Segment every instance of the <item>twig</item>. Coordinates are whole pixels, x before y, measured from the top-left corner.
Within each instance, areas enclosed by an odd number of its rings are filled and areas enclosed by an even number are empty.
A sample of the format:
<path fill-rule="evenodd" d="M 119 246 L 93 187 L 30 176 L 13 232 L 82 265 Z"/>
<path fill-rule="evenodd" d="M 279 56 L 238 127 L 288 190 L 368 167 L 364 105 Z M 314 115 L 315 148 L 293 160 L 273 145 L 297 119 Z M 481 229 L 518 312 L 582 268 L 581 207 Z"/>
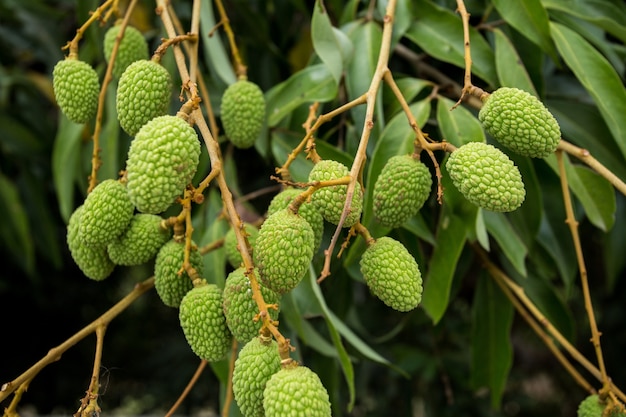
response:
<path fill-rule="evenodd" d="M 195 385 L 201 375 L 206 367 L 207 361 L 203 359 L 200 362 L 194 374 L 181 394 L 164 417 L 169 417 L 173 416 L 176 411 L 191 391 L 191 390 Z"/>

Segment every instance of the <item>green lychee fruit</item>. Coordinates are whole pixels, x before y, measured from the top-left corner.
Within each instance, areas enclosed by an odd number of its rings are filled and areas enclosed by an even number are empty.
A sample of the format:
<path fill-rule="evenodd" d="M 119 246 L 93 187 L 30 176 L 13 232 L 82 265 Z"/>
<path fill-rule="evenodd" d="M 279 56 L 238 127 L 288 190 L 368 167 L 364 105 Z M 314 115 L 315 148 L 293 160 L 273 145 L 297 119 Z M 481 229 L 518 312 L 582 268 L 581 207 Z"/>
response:
<path fill-rule="evenodd" d="M 67 58 L 58 62 L 53 69 L 53 88 L 56 100 L 62 112 L 66 115 L 69 120 L 80 124 L 85 123 L 95 116 L 97 109 L 100 84 L 98 75 L 91 65 L 75 58 Z"/>
<path fill-rule="evenodd" d="M 382 170 L 375 183 L 373 191 L 373 213 L 377 220 L 384 225 L 393 228 L 399 227 L 420 210 L 430 195 L 432 184 L 432 178 L 428 167 L 422 162 L 413 158 L 409 155 L 398 155 L 389 158 Z"/>
<path fill-rule="evenodd" d="M 89 193 L 84 202 L 83 212 L 81 218 L 80 233 L 85 243 L 92 245 L 106 246 L 124 233 L 131 221 L 134 211 L 134 206 L 130 200 L 127 188 L 122 182 L 114 179 L 108 179 L 101 182 Z"/>
<path fill-rule="evenodd" d="M 298 212 L 310 225 L 314 233 L 314 247 L 319 248 L 323 234 L 324 220 L 318 209 L 313 206 L 311 202 L 305 202 L 299 207 Z M 277 211 L 281 209 L 287 208 L 293 199 L 297 197 L 303 191 L 296 188 L 284 188 L 281 192 L 274 196 L 269 205 L 267 212 L 268 216 L 273 214 Z"/>
<path fill-rule="evenodd" d="M 183 266 L 185 249 L 185 243 L 169 239 L 159 250 L 156 256 L 154 269 L 155 273 L 155 288 L 158 295 L 164 304 L 170 307 L 178 308 L 183 298 L 193 287 L 192 281 L 188 274 L 184 270 L 179 274 Z M 200 253 L 195 249 L 196 245 L 192 243 L 192 249 L 189 256 L 189 263 L 201 274 L 204 267 L 204 261 Z"/>
<path fill-rule="evenodd" d="M 180 304 L 179 313 L 180 324 L 186 339 L 193 352 L 202 359 L 213 362 L 223 359 L 229 351 L 232 343 L 232 336 L 227 326 L 222 307 L 222 292 L 216 285 L 204 283 L 196 286 L 185 295 Z"/>
<path fill-rule="evenodd" d="M 471 142 L 463 145 L 450 154 L 446 163 L 446 167 L 454 185 L 464 197 L 472 203 L 485 209 L 498 212 L 508 212 L 513 211 L 520 207 L 525 198 L 525 188 L 519 170 L 510 158 L 499 149 L 491 145 L 480 142 Z"/>
<path fill-rule="evenodd" d="M 234 229 L 231 227 L 224 237 L 224 247 L 227 259 L 230 265 L 234 268 L 240 267 L 243 261 L 241 254 L 237 248 L 238 246 Z M 259 229 L 251 223 L 244 222 L 244 229 L 248 236 L 247 237 L 249 243 L 252 249 L 254 248 Z"/>
<path fill-rule="evenodd" d="M 161 227 L 162 218 L 158 215 L 138 213 L 133 216 L 128 227 L 124 233 L 113 241 L 106 247 L 110 258 L 115 264 L 128 266 L 144 264 L 154 258 L 163 245 L 171 238 L 171 230 Z"/>
<path fill-rule="evenodd" d="M 221 106 L 221 119 L 225 134 L 235 147 L 242 148 L 248 148 L 253 146 L 262 129 L 265 118 L 266 106 L 265 99 L 262 91 L 258 85 L 245 79 L 240 79 L 227 87 L 222 97 Z"/>
<path fill-rule="evenodd" d="M 525 91 L 515 88 L 501 87 L 489 95 L 479 113 L 478 117 L 487 131 L 500 143 L 520 155 L 538 158 L 547 157 L 555 151 L 559 143 L 561 135 L 559 124 L 552 114 L 538 98 Z"/>
<path fill-rule="evenodd" d="M 418 265 L 413 257 L 402 243 L 390 237 L 385 236 L 376 239 L 374 243 L 367 247 L 362 256 L 360 263 L 360 268 L 364 279 L 371 292 L 388 306 L 398 311 L 404 312 L 409 311 L 417 307 L 421 300 L 423 291 L 421 274 Z"/>
<path fill-rule="evenodd" d="M 278 345 L 276 341 L 272 339 L 265 341 L 259 337 L 255 337 L 245 344 L 239 353 L 234 365 L 232 380 L 234 398 L 240 410 L 245 417 L 265 417 L 263 406 L 263 393 L 268 380 L 281 369 L 281 361 L 278 350 Z"/>
<path fill-rule="evenodd" d="M 328 393 L 317 374 L 307 367 L 301 366 L 286 366 L 272 376 L 267 383 L 263 395 L 263 405 L 266 417 L 288 417 L 292 416 L 325 417 L 331 417 L 331 406 Z"/>
<path fill-rule="evenodd" d="M 114 77 L 119 79 L 129 65 L 136 61 L 149 59 L 148 43 L 140 31 L 136 28 L 132 26 L 126 26 L 123 37 L 120 42 L 116 56 L 115 62 L 112 71 Z M 104 41 L 104 55 L 107 62 L 109 62 L 116 39 L 120 32 L 121 25 L 117 24 L 108 29 L 105 34 Z"/>
<path fill-rule="evenodd" d="M 597 394 L 593 394 L 586 397 L 579 405 L 577 411 L 577 417 L 602 417 L 602 415 L 605 405 L 601 403 Z"/>
<path fill-rule="evenodd" d="M 254 299 L 249 278 L 245 273 L 246 269 L 242 266 L 233 271 L 227 276 L 223 292 L 223 307 L 227 325 L 235 338 L 238 342 L 243 344 L 257 336 L 262 325 L 262 320 L 253 320 L 259 313 L 258 307 Z M 280 296 L 259 282 L 261 293 L 266 304 L 273 304 L 278 305 Z M 279 309 L 268 308 L 269 317 L 273 320 L 278 320 Z M 258 271 L 255 267 L 255 277 L 259 277 Z"/>
<path fill-rule="evenodd" d="M 170 207 L 181 194 L 192 179 L 197 169 L 201 149 L 200 144 L 196 131 L 184 120 L 176 116 L 166 115 L 154 118 L 143 126 L 132 141 L 129 150 L 126 164 L 128 192 L 131 200 L 140 212 L 158 214 Z"/>
<path fill-rule="evenodd" d="M 156 117 L 165 115 L 168 111 L 172 89 L 172 81 L 169 72 L 159 63 L 152 60 L 143 59 L 134 62 L 128 66 L 119 79 L 116 100 L 118 119 L 123 130 L 131 136 L 135 136 L 143 125 Z"/>
<path fill-rule="evenodd" d="M 311 197 L 311 202 L 320 212 L 325 220 L 336 225 L 339 223 L 347 196 L 347 185 L 334 185 L 336 186 L 323 187 L 315 191 Z M 322 160 L 315 164 L 309 175 L 309 182 L 318 181 L 325 181 L 337 179 L 347 176 L 350 173 L 348 168 L 340 162 L 332 160 Z M 353 195 L 350 210 L 342 227 L 351 227 L 359 221 L 361 215 L 363 203 L 363 193 L 359 184 L 356 184 Z"/>
<path fill-rule="evenodd" d="M 261 227 L 256 242 L 256 246 L 253 253 L 254 263 L 258 268 L 261 281 L 265 286 L 278 293 L 283 294 L 293 289 L 301 280 L 308 269 L 314 253 L 314 236 L 310 225 L 304 218 L 288 209 L 282 209 L 267 218 Z"/>
<path fill-rule="evenodd" d="M 81 271 L 89 278 L 98 281 L 105 279 L 113 272 L 115 266 L 108 256 L 105 245 L 91 246 L 83 242 L 80 233 L 80 227 L 82 219 L 83 204 L 75 209 L 70 217 L 67 228 L 66 239 L 71 256 Z"/>

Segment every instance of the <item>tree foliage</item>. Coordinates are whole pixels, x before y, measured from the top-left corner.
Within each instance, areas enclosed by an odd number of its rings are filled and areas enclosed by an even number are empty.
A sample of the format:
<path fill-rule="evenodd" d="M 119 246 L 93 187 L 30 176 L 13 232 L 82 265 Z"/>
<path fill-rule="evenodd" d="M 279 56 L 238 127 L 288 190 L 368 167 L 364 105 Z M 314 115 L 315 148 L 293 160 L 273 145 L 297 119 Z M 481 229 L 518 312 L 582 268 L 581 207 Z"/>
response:
<path fill-rule="evenodd" d="M 198 275 L 221 288 L 232 268 L 222 244 L 231 227 L 237 229 L 239 242 L 246 242 L 242 223 L 261 224 L 281 185 L 313 186 L 308 174 L 319 159 L 332 159 L 349 167 L 348 192 L 363 188 L 363 209 L 358 226 L 347 229 L 325 221 L 321 244 L 298 287 L 282 295 L 279 319 L 271 332 L 278 342 L 292 345 L 291 357 L 315 371 L 328 391 L 334 416 L 439 415 L 572 415 L 585 396 L 598 392 L 611 406 L 625 403 L 626 376 L 619 363 L 626 341 L 620 330 L 624 314 L 619 294 L 624 287 L 626 195 L 626 6 L 619 0 L 454 1 L 450 0 L 324 1 L 110 1 L 38 0 L 0 4 L 0 84 L 0 252 L 4 259 L 0 295 L 5 312 L 0 397 L 9 416 L 35 409 L 38 414 L 84 412 L 91 392 L 101 410 L 129 414 L 168 412 L 202 362 L 189 348 L 178 322 L 178 310 L 163 305 L 152 286 L 153 263 L 117 268 L 103 283 L 86 279 L 73 260 L 65 241 L 68 219 L 98 182 L 121 177 L 132 138 L 119 126 L 116 104 L 117 79 L 111 76 L 103 50 L 105 32 L 119 17 L 142 32 L 152 53 L 165 44 L 161 62 L 174 79 L 168 114 L 176 115 L 186 101 L 196 103 L 195 123 L 203 144 L 198 167 L 187 193 L 161 216 L 201 249 L 205 262 Z M 501 87 L 516 87 L 537 97 L 557 120 L 563 135 L 556 152 L 543 159 L 520 156 L 499 145 L 477 118 L 485 96 Z M 472 205 L 454 186 L 444 166 L 449 153 L 472 141 L 494 144 L 517 165 L 525 186 L 525 201 L 518 210 L 501 214 Z M 384 236 L 400 241 L 419 264 L 424 286 L 420 307 L 408 312 L 396 312 L 370 293 L 358 265 L 369 240 Z M 422 209 L 398 228 L 385 227 L 374 216 L 374 184 L 391 156 L 418 153 L 433 175 L 433 189 Z M 80 58 L 94 67 L 103 86 L 97 117 L 84 124 L 71 123 L 58 107 L 52 87 L 52 70 L 72 46 L 78 48 Z M 224 135 L 220 111 L 222 94 L 243 74 L 262 89 L 267 109 L 262 129 L 252 148 L 239 149 Z M 229 416 L 241 415 L 228 392 L 235 349 L 223 360 L 209 364 L 177 411 L 189 415 L 208 409 Z M 252 254 L 240 247 L 245 266 L 251 266 Z"/>

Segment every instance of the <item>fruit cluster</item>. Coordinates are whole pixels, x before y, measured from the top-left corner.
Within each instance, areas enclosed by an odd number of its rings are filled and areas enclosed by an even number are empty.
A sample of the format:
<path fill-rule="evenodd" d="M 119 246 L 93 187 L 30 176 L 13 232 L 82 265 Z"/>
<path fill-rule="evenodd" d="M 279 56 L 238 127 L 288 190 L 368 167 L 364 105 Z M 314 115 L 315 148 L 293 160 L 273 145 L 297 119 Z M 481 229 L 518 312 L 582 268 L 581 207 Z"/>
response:
<path fill-rule="evenodd" d="M 272 337 L 268 327 L 278 324 L 281 297 L 296 288 L 311 271 L 311 265 L 323 242 L 325 225 L 341 226 L 363 236 L 367 245 L 360 258 L 360 273 L 371 294 L 393 309 L 405 313 L 418 307 L 422 299 L 422 275 L 410 248 L 388 235 L 372 237 L 361 222 L 366 191 L 362 182 L 353 183 L 353 192 L 349 196 L 350 168 L 332 159 L 319 159 L 310 171 L 306 186 L 287 186 L 272 199 L 261 227 L 231 220 L 233 227 L 224 235 L 224 253 L 231 269 L 222 288 L 202 278 L 204 267 L 202 253 L 185 233 L 172 233 L 172 222 L 160 216 L 184 196 L 197 170 L 202 146 L 187 112 L 170 113 L 173 85 L 171 76 L 156 54 L 149 59 L 146 40 L 138 30 L 129 26 L 120 40 L 117 24 L 106 31 L 103 54 L 109 62 L 115 42 L 119 39 L 118 52 L 111 72 L 117 80 L 117 115 L 120 127 L 132 137 L 122 178 L 102 180 L 72 214 L 67 227 L 67 243 L 74 261 L 86 276 L 97 281 L 110 276 L 116 265 L 131 266 L 154 262 L 154 286 L 164 305 L 178 309 L 181 330 L 194 354 L 207 361 L 219 361 L 227 356 L 235 339 L 242 347 L 236 359 L 232 376 L 234 396 L 244 416 L 331 415 L 329 397 L 318 376 L 310 369 L 285 357 L 284 350 Z M 524 203 L 525 189 L 520 171 L 506 154 L 496 146 L 482 142 L 469 142 L 451 152 L 445 163 L 446 172 L 459 192 L 471 203 L 488 211 L 509 212 L 517 209 Z M 545 157 L 556 150 L 561 134 L 555 119 L 536 98 L 520 90 L 502 87 L 487 97 L 478 117 L 487 131 L 502 145 L 523 156 Z M 434 184 L 430 166 L 423 162 L 417 152 L 390 157 L 371 186 L 372 220 L 389 229 L 401 228 L 427 204 Z M 235 148 L 251 148 L 262 134 L 266 117 L 265 98 L 260 88 L 242 76 L 224 91 L 219 112 L 226 137 Z M 73 122 L 86 123 L 96 114 L 100 83 L 95 69 L 72 54 L 54 68 L 54 91 L 61 111 Z M 242 258 L 241 236 L 245 238 L 249 259 Z M 349 211 L 343 210 L 350 197 Z M 264 304 L 268 311 L 259 311 Z"/>

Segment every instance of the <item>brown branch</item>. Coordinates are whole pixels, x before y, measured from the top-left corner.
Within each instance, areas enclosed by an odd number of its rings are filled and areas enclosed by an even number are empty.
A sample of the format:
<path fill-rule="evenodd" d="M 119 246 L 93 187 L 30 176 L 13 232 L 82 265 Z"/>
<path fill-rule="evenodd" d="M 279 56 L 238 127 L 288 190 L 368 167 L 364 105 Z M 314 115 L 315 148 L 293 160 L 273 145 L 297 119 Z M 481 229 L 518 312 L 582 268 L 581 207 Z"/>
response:
<path fill-rule="evenodd" d="M 169 417 L 173 416 L 176 411 L 191 391 L 191 390 L 195 385 L 201 375 L 206 367 L 207 361 L 203 359 L 200 362 L 194 374 L 181 394 L 164 417 Z"/>

